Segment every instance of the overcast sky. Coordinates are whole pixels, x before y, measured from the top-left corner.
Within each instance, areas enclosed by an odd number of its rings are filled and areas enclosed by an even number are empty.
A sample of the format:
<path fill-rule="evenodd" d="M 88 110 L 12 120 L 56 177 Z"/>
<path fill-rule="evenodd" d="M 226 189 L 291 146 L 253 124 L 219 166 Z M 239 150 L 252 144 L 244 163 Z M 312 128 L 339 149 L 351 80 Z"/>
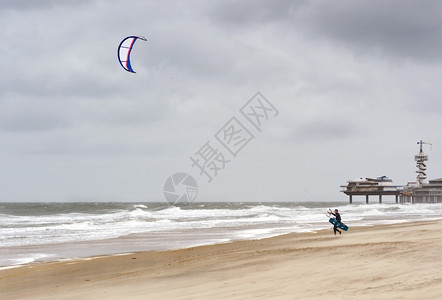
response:
<path fill-rule="evenodd" d="M 442 83 L 442 1 L 377 0 L 363 1 L 254 0 L 242 1 L 91 1 L 45 0 L 37 1 L 3 0 L 0 12 L 1 66 L 0 96 L 0 201 L 163 201 L 163 184 L 169 176 L 178 172 L 190 173 L 199 184 L 198 201 L 347 201 L 339 186 L 354 178 L 388 175 L 397 185 L 416 180 L 414 156 L 418 151 L 418 140 L 430 141 L 434 147 L 423 146 L 429 157 L 427 174 L 429 179 L 442 178 Z M 233 157 L 214 137 L 233 116 L 255 136 Z M 210 144 L 229 161 L 210 182 L 190 160 L 206 143 Z M 259 132 L 239 111 L 259 91 L 280 113 L 264 121 Z M 125 72 L 117 60 L 117 48 L 121 40 L 128 35 L 143 35 L 148 41 L 137 41 L 132 52 L 132 65 L 137 74 Z"/>

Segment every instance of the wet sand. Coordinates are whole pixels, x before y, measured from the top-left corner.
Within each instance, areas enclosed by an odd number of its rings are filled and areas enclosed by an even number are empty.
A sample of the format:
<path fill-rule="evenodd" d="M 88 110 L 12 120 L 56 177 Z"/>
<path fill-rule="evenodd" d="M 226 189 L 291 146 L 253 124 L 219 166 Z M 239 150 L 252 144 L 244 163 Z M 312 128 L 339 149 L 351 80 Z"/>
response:
<path fill-rule="evenodd" d="M 442 221 L 423 222 L 367 227 L 354 227 L 340 236 L 334 236 L 331 229 L 312 233 L 292 234 L 261 240 L 237 242 L 170 251 L 137 253 L 126 255 L 47 263 L 39 263 L 12 269 L 0 270 L 0 287 L 1 299 L 193 299 L 386 299 L 442 299 Z"/>

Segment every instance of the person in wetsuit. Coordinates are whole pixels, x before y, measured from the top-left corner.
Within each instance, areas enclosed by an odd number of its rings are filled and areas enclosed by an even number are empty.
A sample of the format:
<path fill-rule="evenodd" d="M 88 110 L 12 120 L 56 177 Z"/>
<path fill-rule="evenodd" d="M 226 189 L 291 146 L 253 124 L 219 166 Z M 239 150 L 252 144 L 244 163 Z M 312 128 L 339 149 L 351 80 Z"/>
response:
<path fill-rule="evenodd" d="M 338 209 L 336 209 L 335 208 L 334 213 L 330 211 L 330 214 L 334 215 L 336 219 L 337 223 L 334 226 L 333 231 L 334 229 L 334 233 L 336 236 L 336 232 L 340 232 L 338 233 L 341 234 L 341 232 L 338 228 L 337 226 L 341 223 L 341 217 L 338 211 Z"/>

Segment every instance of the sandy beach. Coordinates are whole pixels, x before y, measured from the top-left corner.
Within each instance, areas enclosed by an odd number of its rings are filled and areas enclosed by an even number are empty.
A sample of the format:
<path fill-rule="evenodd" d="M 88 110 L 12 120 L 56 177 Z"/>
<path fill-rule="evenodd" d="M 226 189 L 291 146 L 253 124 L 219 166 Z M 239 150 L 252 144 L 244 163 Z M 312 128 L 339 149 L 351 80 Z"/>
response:
<path fill-rule="evenodd" d="M 441 260 L 442 238 L 442 221 L 423 222 L 367 227 L 354 227 L 340 236 L 334 236 L 331 229 L 312 233 L 291 234 L 262 240 L 244 241 L 163 252 L 147 252 L 108 257 L 97 257 L 93 259 L 47 263 L 39 263 L 12 269 L 0 270 L 0 283 L 1 299 L 221 299 L 442 299 L 442 264 Z"/>

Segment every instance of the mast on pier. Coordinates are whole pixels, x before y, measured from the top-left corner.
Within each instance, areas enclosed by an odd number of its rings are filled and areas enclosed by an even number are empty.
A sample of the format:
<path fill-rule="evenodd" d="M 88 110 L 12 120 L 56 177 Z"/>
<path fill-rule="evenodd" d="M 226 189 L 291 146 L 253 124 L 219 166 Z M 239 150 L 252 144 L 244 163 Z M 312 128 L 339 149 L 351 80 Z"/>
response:
<path fill-rule="evenodd" d="M 417 182 L 419 186 L 423 184 L 425 182 L 426 176 L 426 170 L 427 168 L 425 162 L 426 161 L 428 160 L 428 156 L 423 152 L 422 146 L 423 144 L 427 144 L 431 146 L 432 144 L 427 142 L 423 142 L 421 139 L 420 141 L 416 143 L 420 145 L 420 149 L 419 154 L 415 155 L 416 167 L 419 169 L 415 172 L 418 174 L 417 177 Z"/>

